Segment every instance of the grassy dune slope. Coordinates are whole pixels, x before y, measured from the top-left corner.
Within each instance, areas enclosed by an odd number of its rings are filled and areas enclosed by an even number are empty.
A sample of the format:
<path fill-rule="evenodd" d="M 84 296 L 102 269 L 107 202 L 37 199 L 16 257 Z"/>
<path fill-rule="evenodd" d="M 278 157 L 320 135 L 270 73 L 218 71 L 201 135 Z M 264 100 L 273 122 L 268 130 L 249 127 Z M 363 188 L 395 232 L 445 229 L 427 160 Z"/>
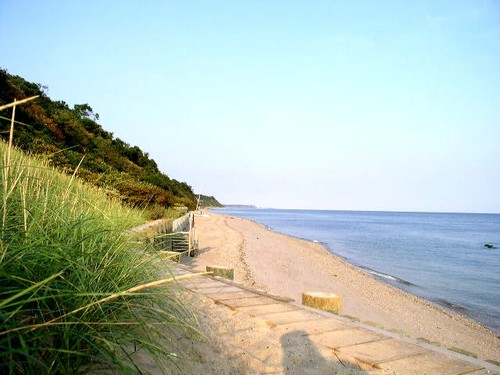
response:
<path fill-rule="evenodd" d="M 9 151 L 7 145 L 1 141 L 0 149 L 0 373 L 21 373 L 25 374 L 90 372 L 99 369 L 108 369 L 122 373 L 138 371 L 128 354 L 137 346 L 150 351 L 153 357 L 169 359 L 170 349 L 157 343 L 168 341 L 169 325 L 180 327 L 186 332 L 194 333 L 192 315 L 175 296 L 175 287 L 170 283 L 154 288 L 144 288 L 132 293 L 130 289 L 161 278 L 156 260 L 143 243 L 131 241 L 128 229 L 145 221 L 142 212 L 125 207 L 118 201 L 111 200 L 97 188 L 86 186 L 76 179 L 56 171 L 40 158 L 28 156 L 14 149 L 7 164 Z"/>

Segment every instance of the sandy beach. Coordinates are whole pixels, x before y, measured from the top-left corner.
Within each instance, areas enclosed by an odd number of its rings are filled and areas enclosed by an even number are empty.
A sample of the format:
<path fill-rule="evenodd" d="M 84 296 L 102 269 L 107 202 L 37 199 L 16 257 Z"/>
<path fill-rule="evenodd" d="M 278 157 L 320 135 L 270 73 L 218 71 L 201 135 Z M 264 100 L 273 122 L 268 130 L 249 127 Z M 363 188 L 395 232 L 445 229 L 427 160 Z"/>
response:
<path fill-rule="evenodd" d="M 443 309 L 424 300 L 379 282 L 370 275 L 333 255 L 319 244 L 298 239 L 272 232 L 258 224 L 247 220 L 208 212 L 208 216 L 195 216 L 195 230 L 199 240 L 199 250 L 195 258 L 184 258 L 184 264 L 195 270 L 204 271 L 206 265 L 217 265 L 235 268 L 235 281 L 251 288 L 278 296 L 288 297 L 300 302 L 302 292 L 319 291 L 336 293 L 342 297 L 343 303 L 342 315 L 353 317 L 363 322 L 417 339 L 422 339 L 443 347 L 463 350 L 475 354 L 478 358 L 498 361 L 500 357 L 500 341 L 498 336 L 475 321 Z"/>

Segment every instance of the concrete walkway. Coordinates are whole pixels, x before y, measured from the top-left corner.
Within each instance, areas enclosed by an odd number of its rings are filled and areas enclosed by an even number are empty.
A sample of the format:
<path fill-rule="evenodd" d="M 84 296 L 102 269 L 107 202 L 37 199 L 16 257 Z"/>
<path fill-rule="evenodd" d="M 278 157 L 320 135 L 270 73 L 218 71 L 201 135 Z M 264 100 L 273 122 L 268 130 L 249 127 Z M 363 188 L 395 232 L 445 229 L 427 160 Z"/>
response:
<path fill-rule="evenodd" d="M 282 346 L 289 345 L 296 345 L 302 340 L 306 340 L 331 357 L 325 360 L 340 361 L 344 366 L 366 370 L 380 370 L 384 373 L 399 374 L 445 374 L 449 375 L 468 374 L 500 374 L 500 368 L 496 365 L 429 344 L 421 342 L 336 315 L 299 305 L 289 299 L 272 296 L 257 292 L 224 279 L 207 276 L 196 276 L 191 278 L 180 280 L 180 284 L 187 289 L 211 299 L 217 304 L 258 319 L 265 321 L 272 330 L 280 334 Z M 177 265 L 173 269 L 174 275 L 182 275 L 192 273 L 187 269 Z"/>

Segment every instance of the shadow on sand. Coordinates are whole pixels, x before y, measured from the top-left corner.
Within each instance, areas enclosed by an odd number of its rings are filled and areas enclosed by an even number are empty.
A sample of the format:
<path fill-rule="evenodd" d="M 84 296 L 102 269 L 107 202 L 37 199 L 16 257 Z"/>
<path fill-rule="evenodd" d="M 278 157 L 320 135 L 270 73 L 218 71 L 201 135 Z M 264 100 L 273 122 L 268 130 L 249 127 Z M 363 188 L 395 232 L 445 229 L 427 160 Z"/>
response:
<path fill-rule="evenodd" d="M 181 259 L 181 264 L 182 264 L 189 267 L 195 268 L 199 265 L 199 261 L 198 256 L 199 256 L 213 249 L 211 248 L 213 247 L 205 247 L 195 251 L 194 257 L 186 256 L 182 256 Z"/>
<path fill-rule="evenodd" d="M 326 348 L 318 348 L 310 339 L 306 331 L 297 330 L 285 334 L 281 336 L 280 341 L 283 352 L 283 373 L 287 375 L 297 375 L 308 374 L 312 375 L 329 374 L 369 374 L 365 371 L 355 362 L 345 358 L 340 358 L 333 350 Z"/>

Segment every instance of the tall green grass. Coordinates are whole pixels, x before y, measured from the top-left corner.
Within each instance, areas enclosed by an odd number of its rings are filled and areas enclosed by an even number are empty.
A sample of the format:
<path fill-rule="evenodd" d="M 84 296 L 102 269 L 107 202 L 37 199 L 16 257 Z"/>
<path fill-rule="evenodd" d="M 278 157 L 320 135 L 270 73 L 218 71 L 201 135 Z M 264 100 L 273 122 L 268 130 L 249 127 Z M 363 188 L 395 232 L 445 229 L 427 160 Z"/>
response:
<path fill-rule="evenodd" d="M 147 284 L 165 277 L 164 270 L 159 270 L 157 258 L 150 254 L 142 243 L 131 241 L 129 229 L 146 221 L 141 212 L 124 207 L 117 201 L 110 200 L 98 189 L 87 186 L 70 176 L 57 172 L 41 159 L 28 156 L 0 142 L 0 205 L 2 221 L 0 225 L 0 373 L 39 374 L 45 373 L 58 374 L 99 372 L 134 373 L 142 371 L 131 353 L 137 349 L 149 352 L 151 358 L 158 359 L 157 365 L 168 364 L 176 340 L 169 335 L 170 327 L 193 334 L 195 324 L 192 315 L 179 299 L 175 287 L 166 280 L 156 284 Z M 10 162 L 6 163 L 10 151 Z"/>

